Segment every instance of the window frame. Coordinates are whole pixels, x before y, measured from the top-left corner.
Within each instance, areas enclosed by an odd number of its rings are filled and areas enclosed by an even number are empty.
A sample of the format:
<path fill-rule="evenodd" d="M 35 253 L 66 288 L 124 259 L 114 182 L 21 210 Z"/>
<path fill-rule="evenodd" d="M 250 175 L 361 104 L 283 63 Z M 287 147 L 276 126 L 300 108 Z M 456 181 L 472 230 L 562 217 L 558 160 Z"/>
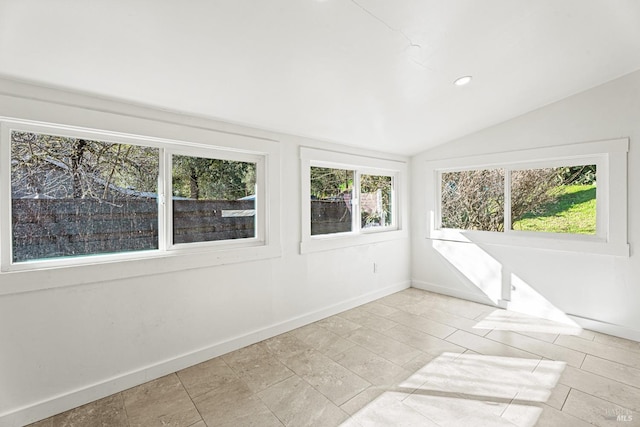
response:
<path fill-rule="evenodd" d="M 427 195 L 429 218 L 427 234 L 428 239 L 528 247 L 539 249 L 582 252 L 620 256 L 629 256 L 629 247 L 627 240 L 627 155 L 629 144 L 628 138 L 617 139 L 474 156 L 427 161 L 427 171 L 428 189 L 432 190 L 433 197 Z M 595 164 L 597 172 L 596 211 L 596 234 L 592 235 L 515 230 L 511 230 L 511 171 L 551 167 L 584 165 Z M 505 220 L 503 232 L 441 228 L 441 173 L 477 169 L 501 169 L 505 170 L 504 193 L 504 208 Z"/>
<path fill-rule="evenodd" d="M 220 135 L 215 142 L 226 140 L 237 143 L 233 146 L 211 145 L 200 142 L 190 142 L 63 125 L 0 117 L 0 201 L 0 272 L 31 273 L 52 269 L 81 268 L 94 265 L 182 256 L 188 255 L 193 261 L 185 262 L 183 268 L 172 266 L 171 271 L 187 268 L 194 263 L 200 265 L 217 265 L 278 256 L 280 252 L 279 239 L 278 204 L 273 202 L 279 196 L 277 142 L 253 141 L 251 137 L 235 135 Z M 157 148 L 159 152 L 158 203 L 158 249 L 50 258 L 13 262 L 11 183 L 11 131 L 21 131 L 75 138 L 84 138 L 102 142 L 147 146 Z M 225 160 L 248 161 L 256 163 L 256 236 L 252 238 L 188 243 L 176 245 L 171 244 L 171 201 L 172 187 L 170 160 L 172 154 L 207 157 Z M 36 289 L 64 286 L 60 284 L 36 285 L 29 287 Z M 11 293 L 12 289 L 0 289 L 0 294 Z M 255 150 L 263 142 L 267 150 Z"/>
<path fill-rule="evenodd" d="M 406 210 L 402 204 L 406 200 L 404 182 L 407 171 L 406 162 L 361 156 L 340 152 L 304 147 L 300 147 L 301 169 L 301 236 L 300 249 L 301 253 L 321 251 L 372 243 L 406 237 Z M 354 171 L 354 181 L 351 201 L 352 205 L 352 231 L 334 233 L 311 235 L 311 210 L 310 171 L 311 167 L 319 167 L 350 170 Z M 392 181 L 391 200 L 392 222 L 390 226 L 371 227 L 365 228 L 361 227 L 360 199 L 360 175 L 390 176 Z"/>

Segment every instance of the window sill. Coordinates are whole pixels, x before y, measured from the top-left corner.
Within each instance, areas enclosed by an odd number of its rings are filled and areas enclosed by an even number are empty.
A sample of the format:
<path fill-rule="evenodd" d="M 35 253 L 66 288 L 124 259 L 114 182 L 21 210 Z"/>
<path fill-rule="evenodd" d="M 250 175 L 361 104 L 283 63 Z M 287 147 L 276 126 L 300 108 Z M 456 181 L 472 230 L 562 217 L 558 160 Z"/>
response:
<path fill-rule="evenodd" d="M 162 252 L 158 251 L 147 251 L 134 253 L 98 256 L 82 264 L 77 264 L 77 257 L 74 265 L 65 265 L 55 261 L 38 261 L 15 264 L 7 271 L 0 272 L 0 295 L 6 295 L 72 286 L 83 285 L 171 273 L 180 271 L 262 260 L 281 256 L 281 249 L 279 245 L 271 244 L 236 247 L 222 246 L 208 249 L 198 248 Z"/>
<path fill-rule="evenodd" d="M 357 246 L 377 243 L 405 238 L 409 235 L 405 230 L 399 229 L 393 229 L 387 230 L 371 231 L 359 233 L 340 233 L 314 236 L 300 243 L 300 254 L 325 251 Z"/>
<path fill-rule="evenodd" d="M 520 247 L 539 250 L 586 253 L 592 254 L 625 257 L 629 257 L 630 252 L 629 244 L 610 242 L 596 236 L 562 235 L 547 233 L 510 232 L 504 233 L 481 231 L 473 231 L 445 229 L 441 230 L 432 230 L 428 239 L 462 242 L 480 245 L 492 245 Z"/>

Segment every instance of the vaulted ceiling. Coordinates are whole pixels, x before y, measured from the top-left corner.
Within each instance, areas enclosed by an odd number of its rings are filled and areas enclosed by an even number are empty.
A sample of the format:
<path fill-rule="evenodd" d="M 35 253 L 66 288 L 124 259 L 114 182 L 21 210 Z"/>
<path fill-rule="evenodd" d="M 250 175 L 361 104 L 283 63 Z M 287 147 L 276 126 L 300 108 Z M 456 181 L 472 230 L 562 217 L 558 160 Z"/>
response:
<path fill-rule="evenodd" d="M 0 0 L 0 76 L 8 77 L 283 132 L 396 153 L 411 154 L 495 124 L 628 73 L 640 68 L 640 0 L 195 0 L 189 1 L 167 0 Z M 463 75 L 473 75 L 472 83 L 458 88 L 452 81 Z"/>

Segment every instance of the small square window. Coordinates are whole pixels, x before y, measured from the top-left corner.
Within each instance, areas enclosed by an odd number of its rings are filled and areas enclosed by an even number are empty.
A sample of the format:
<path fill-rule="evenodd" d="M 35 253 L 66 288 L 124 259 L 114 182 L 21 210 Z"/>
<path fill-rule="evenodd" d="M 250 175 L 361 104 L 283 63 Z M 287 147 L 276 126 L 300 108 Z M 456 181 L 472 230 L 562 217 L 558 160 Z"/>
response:
<path fill-rule="evenodd" d="M 172 174 L 173 244 L 252 238 L 256 237 L 256 163 L 181 155 L 172 155 Z"/>

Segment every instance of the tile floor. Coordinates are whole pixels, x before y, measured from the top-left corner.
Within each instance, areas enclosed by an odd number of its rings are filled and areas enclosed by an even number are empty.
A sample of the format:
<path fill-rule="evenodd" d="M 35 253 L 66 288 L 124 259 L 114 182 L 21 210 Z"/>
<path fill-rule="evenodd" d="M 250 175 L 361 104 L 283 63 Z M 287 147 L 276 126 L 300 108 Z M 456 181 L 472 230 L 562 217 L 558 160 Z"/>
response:
<path fill-rule="evenodd" d="M 193 427 L 232 426 L 465 426 L 640 426 L 640 343 L 567 326 L 479 304 L 414 289 L 409 289 L 356 308 L 36 423 L 32 427 L 77 426 L 189 426 Z"/>

